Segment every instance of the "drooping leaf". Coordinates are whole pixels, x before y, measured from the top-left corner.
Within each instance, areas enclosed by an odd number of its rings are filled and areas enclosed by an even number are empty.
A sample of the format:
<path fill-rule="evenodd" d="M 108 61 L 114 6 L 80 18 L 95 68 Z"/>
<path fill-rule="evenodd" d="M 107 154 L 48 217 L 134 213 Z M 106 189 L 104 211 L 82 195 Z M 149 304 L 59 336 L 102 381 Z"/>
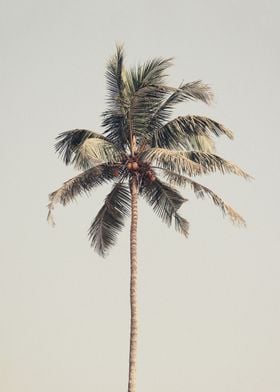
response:
<path fill-rule="evenodd" d="M 175 226 L 175 230 L 182 234 L 186 237 L 188 237 L 189 231 L 189 222 L 184 218 L 177 213 L 175 213 L 174 216 Z"/>
<path fill-rule="evenodd" d="M 130 213 L 130 195 L 128 185 L 121 183 L 116 183 L 111 191 L 106 198 L 104 204 L 93 221 L 89 229 L 89 237 L 91 244 L 100 255 L 104 257 L 110 247 L 114 245 L 116 241 L 118 233 L 123 229 L 125 217 Z"/>
<path fill-rule="evenodd" d="M 57 138 L 57 142 L 55 145 L 55 149 L 66 165 L 72 164 L 79 169 L 87 169 L 99 163 L 116 161 L 120 159 L 121 155 L 113 143 L 108 140 L 103 136 L 97 133 L 88 130 L 78 129 L 66 131 L 59 134 Z"/>
<path fill-rule="evenodd" d="M 53 224 L 52 211 L 54 208 L 55 204 L 59 203 L 65 206 L 65 205 L 74 200 L 79 196 L 83 194 L 88 194 L 92 189 L 109 181 L 114 178 L 114 166 L 100 165 L 89 169 L 67 181 L 59 188 L 53 192 L 49 195 L 49 199 L 50 203 L 48 205 L 49 212 L 48 217 L 48 221 Z"/>
<path fill-rule="evenodd" d="M 232 221 L 234 223 L 245 226 L 246 224 L 245 220 L 229 205 L 224 202 L 221 197 L 216 194 L 208 188 L 196 182 L 189 178 L 179 174 L 173 172 L 168 170 L 163 170 L 164 177 L 168 182 L 172 186 L 177 186 L 181 187 L 190 186 L 194 192 L 197 198 L 203 198 L 207 196 L 213 201 L 215 205 L 219 207 L 222 211 L 224 215 L 228 216 Z"/>
<path fill-rule="evenodd" d="M 211 119 L 200 116 L 180 116 L 167 123 L 159 129 L 155 129 L 152 135 L 151 141 L 151 145 L 155 147 L 156 146 L 164 148 L 175 148 L 184 147 L 188 150 L 193 149 L 193 140 L 199 144 L 198 136 L 202 137 L 205 136 L 209 139 L 214 135 L 215 136 L 225 135 L 232 139 L 233 137 L 233 133 L 221 124 Z M 211 146 L 208 142 L 208 149 L 211 150 Z"/>
<path fill-rule="evenodd" d="M 66 165 L 72 163 L 72 159 L 77 150 L 83 142 L 89 138 L 103 138 L 103 136 L 91 131 L 82 129 L 73 129 L 75 130 L 65 131 L 60 133 L 56 138 L 57 141 L 55 145 L 55 150 L 62 159 Z"/>
<path fill-rule="evenodd" d="M 233 163 L 213 154 L 197 151 L 192 151 L 172 150 L 161 148 L 147 148 L 144 152 L 140 154 L 141 158 L 145 161 L 159 167 L 174 171 L 175 173 L 182 174 L 187 174 L 191 176 L 216 172 L 218 171 L 224 174 L 234 174 L 242 177 L 246 179 L 251 179 L 252 177 Z"/>
<path fill-rule="evenodd" d="M 178 215 L 176 215 L 178 210 L 186 200 L 186 199 L 182 197 L 178 191 L 167 184 L 163 182 L 158 179 L 156 179 L 147 183 L 140 189 L 140 193 L 146 200 L 151 206 L 156 214 L 170 227 L 173 218 L 175 218 L 176 228 L 186 235 L 187 231 L 187 223 Z"/>

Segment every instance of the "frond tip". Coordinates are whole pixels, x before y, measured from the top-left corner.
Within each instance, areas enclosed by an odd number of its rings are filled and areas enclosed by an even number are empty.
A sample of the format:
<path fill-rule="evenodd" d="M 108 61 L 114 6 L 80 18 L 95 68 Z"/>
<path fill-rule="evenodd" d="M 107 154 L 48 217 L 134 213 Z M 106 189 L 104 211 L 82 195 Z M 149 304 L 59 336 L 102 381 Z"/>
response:
<path fill-rule="evenodd" d="M 182 217 L 177 213 L 174 214 L 175 226 L 175 230 L 177 231 L 186 237 L 188 237 L 189 233 L 189 223 L 186 219 Z"/>
<path fill-rule="evenodd" d="M 47 218 L 47 222 L 53 227 L 55 227 L 55 223 L 54 218 L 52 212 L 54 208 L 52 204 L 53 203 L 49 203 L 47 206 L 48 210 Z"/>

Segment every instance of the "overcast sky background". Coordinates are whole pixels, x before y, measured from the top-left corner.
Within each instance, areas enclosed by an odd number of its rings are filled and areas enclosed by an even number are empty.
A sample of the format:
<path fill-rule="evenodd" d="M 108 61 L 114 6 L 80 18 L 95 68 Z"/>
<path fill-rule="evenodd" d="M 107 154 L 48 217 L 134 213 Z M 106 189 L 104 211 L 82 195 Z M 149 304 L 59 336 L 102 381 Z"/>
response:
<path fill-rule="evenodd" d="M 234 131 L 236 136 L 233 142 L 224 138 L 218 141 L 218 154 L 237 163 L 255 177 L 255 181 L 247 182 L 233 176 L 210 176 L 200 180 L 220 194 L 247 219 L 248 229 L 237 229 L 208 201 L 196 200 L 188 189 L 183 193 L 189 200 L 182 210 L 191 223 L 191 233 L 188 240 L 164 226 L 150 208 L 141 203 L 139 226 L 139 318 L 138 390 L 169 392 L 280 392 L 280 329 L 279 196 L 279 4 L 278 0 L 252 1 L 157 1 L 67 1 L 1 1 L 1 68 L 1 154 L 1 244 L 0 283 L 0 388 L 2 392 L 50 392 L 73 391 L 124 392 L 127 387 L 129 324 L 129 230 L 123 231 L 116 246 L 105 261 L 94 253 L 87 239 L 87 230 L 109 188 L 98 189 L 91 197 L 55 211 L 57 226 L 53 230 L 46 222 L 47 195 L 76 173 L 54 155 L 54 138 L 62 131 L 77 128 L 100 130 L 101 114 L 105 107 L 105 66 L 118 41 L 125 44 L 128 63 L 133 64 L 151 57 L 175 57 L 169 80 L 170 84 L 202 79 L 214 88 L 216 102 L 210 107 L 200 104 L 183 104 L 178 109 L 177 114 L 204 114 L 223 123 Z"/>

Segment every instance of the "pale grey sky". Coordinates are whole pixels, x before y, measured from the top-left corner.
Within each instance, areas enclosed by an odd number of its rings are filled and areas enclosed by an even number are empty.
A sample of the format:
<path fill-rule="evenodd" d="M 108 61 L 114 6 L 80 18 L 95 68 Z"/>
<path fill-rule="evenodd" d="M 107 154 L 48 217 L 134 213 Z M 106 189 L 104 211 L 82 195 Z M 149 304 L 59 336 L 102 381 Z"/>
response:
<path fill-rule="evenodd" d="M 1 222 L 0 307 L 0 392 L 125 391 L 127 386 L 129 322 L 129 257 L 128 228 L 121 234 L 118 244 L 105 261 L 94 253 L 87 240 L 87 229 L 107 191 L 101 188 L 89 199 L 82 199 L 76 204 L 56 210 L 57 227 L 53 229 L 45 222 L 47 194 L 76 173 L 55 156 L 53 148 L 54 138 L 60 131 L 78 128 L 100 129 L 100 115 L 105 107 L 105 88 L 104 69 L 107 59 L 114 51 L 115 41 L 124 42 L 129 64 L 155 56 L 175 56 L 175 65 L 171 69 L 170 84 L 202 79 L 213 87 L 217 99 L 211 107 L 193 103 L 179 107 L 178 113 L 200 113 L 218 120 L 236 132 L 234 142 L 223 139 L 218 142 L 218 152 L 251 173 L 257 180 L 249 183 L 235 177 L 211 176 L 201 180 L 219 193 L 245 217 L 248 223 L 247 230 L 233 227 L 209 201 L 196 201 L 189 191 L 184 193 L 189 200 L 183 210 L 191 224 L 191 235 L 187 240 L 165 227 L 147 206 L 141 203 L 139 237 L 139 280 L 140 324 L 138 376 L 138 391 L 183 392 L 280 392 L 280 331 L 279 188 L 279 2 L 275 1 L 162 1 L 69 1 L 1 0 L 1 47 Z"/>

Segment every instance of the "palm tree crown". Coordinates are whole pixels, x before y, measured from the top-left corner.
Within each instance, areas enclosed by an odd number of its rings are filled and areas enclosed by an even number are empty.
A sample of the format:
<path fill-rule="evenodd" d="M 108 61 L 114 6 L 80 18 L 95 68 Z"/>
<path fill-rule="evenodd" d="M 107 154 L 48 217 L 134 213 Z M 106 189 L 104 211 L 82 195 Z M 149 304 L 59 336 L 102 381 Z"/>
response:
<path fill-rule="evenodd" d="M 244 219 L 211 190 L 193 180 L 195 176 L 212 172 L 231 173 L 241 176 L 246 179 L 250 176 L 234 164 L 216 155 L 213 136 L 225 135 L 232 140 L 233 133 L 221 124 L 209 118 L 196 115 L 187 115 L 171 119 L 173 107 L 179 103 L 191 100 L 199 100 L 209 105 L 213 97 L 210 87 L 200 81 L 182 84 L 176 88 L 166 85 L 166 72 L 171 64 L 171 59 L 155 58 L 139 66 L 128 69 L 124 67 L 124 56 L 122 47 L 117 47 L 116 54 L 108 61 L 106 74 L 108 90 L 107 110 L 103 114 L 103 124 L 104 130 L 102 134 L 82 129 L 77 129 L 59 133 L 55 148 L 67 166 L 71 164 L 82 172 L 75 177 L 67 181 L 58 189 L 50 194 L 50 198 L 48 219 L 53 222 L 51 213 L 56 203 L 66 204 L 82 194 L 86 194 L 99 185 L 109 182 L 113 183 L 112 190 L 107 196 L 103 205 L 89 228 L 89 237 L 91 244 L 100 255 L 104 256 L 110 247 L 115 244 L 119 231 L 123 228 L 125 217 L 130 214 L 131 198 L 131 182 L 136 181 L 138 192 L 151 206 L 155 212 L 169 227 L 173 223 L 176 229 L 187 237 L 189 224 L 178 212 L 181 206 L 186 200 L 175 187 L 189 186 L 200 199 L 208 195 L 218 207 L 236 223 L 245 225 Z"/>

